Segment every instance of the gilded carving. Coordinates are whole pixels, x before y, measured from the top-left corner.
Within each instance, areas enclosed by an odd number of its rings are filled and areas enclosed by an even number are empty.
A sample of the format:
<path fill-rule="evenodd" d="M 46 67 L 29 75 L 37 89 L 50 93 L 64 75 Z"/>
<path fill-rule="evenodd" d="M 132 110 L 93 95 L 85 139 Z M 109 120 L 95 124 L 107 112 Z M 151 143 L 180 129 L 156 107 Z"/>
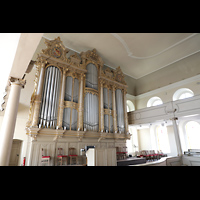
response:
<path fill-rule="evenodd" d="M 78 103 L 77 103 L 70 101 L 64 101 L 64 108 L 69 108 L 76 109 L 78 112 Z"/>
<path fill-rule="evenodd" d="M 114 72 L 114 76 L 115 80 L 121 83 L 126 85 L 126 82 L 124 80 L 124 75 L 122 71 L 121 70 L 120 65 Z"/>
<path fill-rule="evenodd" d="M 78 65 L 81 63 L 81 60 L 77 53 L 73 54 L 75 55 L 71 55 L 69 59 L 71 64 Z"/>
<path fill-rule="evenodd" d="M 41 79 L 41 71 L 45 74 L 46 68 L 51 65 L 58 67 L 61 72 L 62 77 L 60 91 L 64 91 L 65 81 L 67 76 L 72 76 L 74 80 L 76 77 L 79 81 L 79 98 L 78 103 L 71 101 L 64 101 L 64 92 L 60 92 L 58 110 L 58 117 L 57 126 L 62 130 L 62 124 L 63 112 L 64 108 L 70 108 L 78 110 L 77 131 L 67 130 L 64 136 L 68 133 L 75 136 L 80 137 L 77 133 L 83 131 L 84 103 L 84 94 L 89 93 L 99 96 L 99 130 L 103 135 L 104 133 L 104 115 L 113 115 L 113 132 L 116 133 L 117 129 L 117 124 L 115 98 L 115 89 L 122 89 L 125 96 L 127 91 L 127 86 L 124 80 L 124 75 L 119 66 L 115 71 L 114 69 L 106 68 L 106 70 L 102 70 L 104 63 L 101 57 L 97 53 L 96 49 L 86 51 L 79 54 L 75 53 L 67 58 L 67 54 L 70 50 L 65 47 L 59 37 L 54 40 L 45 40 L 46 48 L 42 50 L 37 59 L 36 63 L 36 67 L 35 84 L 34 91 L 31 97 L 29 115 L 29 120 L 27 123 L 27 127 L 30 127 L 30 131 L 32 130 L 33 126 L 37 126 L 38 118 L 33 116 L 39 116 L 39 110 L 41 103 L 41 99 L 42 89 L 41 94 L 37 94 L 38 85 L 42 85 L 38 83 L 39 81 L 44 82 L 45 75 Z M 93 89 L 85 87 L 85 77 L 87 72 L 86 67 L 88 63 L 92 63 L 97 66 L 98 72 L 98 77 L 99 81 L 98 90 Z M 103 88 L 105 87 L 112 90 L 112 98 L 113 110 L 109 109 L 104 109 L 103 104 Z M 114 136 L 112 137 L 117 137 L 117 139 L 126 139 L 126 136 L 121 134 L 120 137 Z M 127 117 L 125 114 L 125 125 L 127 130 Z M 104 138 L 111 138 L 111 136 L 106 133 Z M 73 91 L 74 83 L 73 81 L 72 90 L 72 97 L 73 95 Z M 95 137 L 98 137 L 99 133 L 95 133 Z M 70 113 L 70 120 L 72 116 L 72 112 Z M 82 137 L 87 137 L 84 131 L 84 136 Z M 71 124 L 70 127 L 71 130 Z"/>
<path fill-rule="evenodd" d="M 69 51 L 69 49 L 65 48 L 65 47 L 60 39 L 60 37 L 56 37 L 58 38 L 55 38 L 55 40 L 45 40 L 45 43 L 47 47 L 46 49 L 42 50 L 42 53 L 46 55 L 51 56 L 57 59 L 60 59 L 64 61 L 67 61 L 66 55 Z"/>
<path fill-rule="evenodd" d="M 101 66 L 103 66 L 103 61 L 101 57 L 97 54 L 96 49 L 91 50 L 93 51 L 89 50 L 86 52 L 81 52 L 81 53 L 80 55 L 83 62 L 83 64 L 85 64 L 87 60 L 91 61 L 92 63 L 97 64 Z"/>
<path fill-rule="evenodd" d="M 111 79 L 113 79 L 114 76 L 113 71 L 112 69 L 111 71 L 111 69 L 107 67 L 105 71 L 104 72 L 105 76 Z"/>
<path fill-rule="evenodd" d="M 85 88 L 85 94 L 88 93 L 90 93 L 98 96 L 98 91 L 94 89 L 90 88 Z"/>
<path fill-rule="evenodd" d="M 107 115 L 112 115 L 113 111 L 112 113 L 112 110 L 108 109 L 104 109 L 104 114 Z"/>

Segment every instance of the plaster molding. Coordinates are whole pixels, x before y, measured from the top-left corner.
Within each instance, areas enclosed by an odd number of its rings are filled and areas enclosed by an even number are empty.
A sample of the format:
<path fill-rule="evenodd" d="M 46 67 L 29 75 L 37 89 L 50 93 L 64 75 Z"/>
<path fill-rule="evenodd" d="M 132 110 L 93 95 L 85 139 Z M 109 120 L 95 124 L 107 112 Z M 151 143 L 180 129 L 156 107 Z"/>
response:
<path fill-rule="evenodd" d="M 129 57 L 136 59 L 147 59 L 155 57 L 165 52 L 170 49 L 171 49 L 176 46 L 180 44 L 194 36 L 198 34 L 199 33 L 195 33 L 187 37 L 172 45 L 153 55 L 145 57 L 141 57 L 133 55 L 133 54 L 129 48 L 126 42 L 116 33 L 109 33 L 112 35 L 121 42 L 124 47 L 126 50 Z"/>

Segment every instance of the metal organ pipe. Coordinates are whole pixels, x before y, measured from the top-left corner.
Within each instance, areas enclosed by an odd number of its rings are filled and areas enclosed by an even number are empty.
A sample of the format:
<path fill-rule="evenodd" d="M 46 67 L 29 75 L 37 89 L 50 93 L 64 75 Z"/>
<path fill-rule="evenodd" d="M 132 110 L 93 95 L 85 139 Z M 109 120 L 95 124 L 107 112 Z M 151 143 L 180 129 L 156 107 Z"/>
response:
<path fill-rule="evenodd" d="M 98 96 L 89 92 L 85 94 L 84 107 L 84 128 L 86 128 L 86 130 L 94 131 L 98 131 L 99 119 L 98 100 Z M 97 67 L 93 64 L 91 63 L 87 65 L 87 71 L 88 69 L 86 76 L 86 87 L 98 90 L 98 72 Z"/>
<path fill-rule="evenodd" d="M 51 115 L 50 128 L 54 128 L 54 124 L 55 110 L 56 109 L 54 105 L 56 104 L 55 102 L 56 94 L 57 89 L 56 91 L 57 81 L 57 69 L 55 72 L 55 80 L 53 92 L 52 103 L 53 107 L 52 105 Z"/>
<path fill-rule="evenodd" d="M 73 98 L 73 102 L 74 102 L 78 103 L 79 89 L 79 83 L 78 79 L 75 78 L 74 81 L 74 85 Z"/>
<path fill-rule="evenodd" d="M 50 127 L 51 117 L 51 112 L 53 108 L 52 105 L 53 93 L 53 89 L 55 86 L 54 87 L 55 77 L 55 71 L 54 69 L 56 68 L 50 68 L 51 72 L 52 70 L 51 83 L 49 93 L 49 99 L 47 111 L 47 128 Z"/>
<path fill-rule="evenodd" d="M 60 78 L 59 76 L 59 72 L 57 69 L 55 72 L 55 85 L 53 93 L 52 107 L 51 118 L 51 122 L 50 126 L 51 128 L 55 128 L 57 119 L 57 115 L 58 103 L 58 95 L 56 95 L 56 92 L 59 92 L 59 82 Z"/>
<path fill-rule="evenodd" d="M 46 70 L 45 81 L 44 88 L 42 102 L 46 102 L 46 95 L 47 85 L 49 73 L 49 69 Z M 43 123 L 44 115 L 44 111 L 45 103 L 43 103 L 42 106 L 41 110 L 40 123 L 38 123 L 42 125 Z"/>
<path fill-rule="evenodd" d="M 55 126 L 56 128 L 57 120 L 58 108 L 59 98 L 60 84 L 60 80 L 61 76 L 59 71 L 57 71 L 57 81 L 56 90 L 58 94 L 56 96 L 54 106 L 55 106 L 54 121 Z"/>
<path fill-rule="evenodd" d="M 117 89 L 115 95 L 116 93 L 116 103 L 117 119 L 117 124 L 118 130 L 120 133 L 124 133 L 124 115 L 123 102 L 123 98 L 121 89 Z"/>
<path fill-rule="evenodd" d="M 59 90 L 60 80 L 60 72 L 58 68 L 53 66 L 49 66 L 46 70 L 45 81 L 41 107 L 40 120 L 39 125 L 40 123 L 42 127 L 53 128 L 55 128 L 56 124 L 57 115 Z"/>
<path fill-rule="evenodd" d="M 44 117 L 43 126 L 45 127 L 47 125 L 47 121 L 48 109 L 49 96 L 49 92 L 51 83 L 51 77 L 52 71 L 50 67 L 49 68 L 49 76 L 46 78 L 48 78 L 47 87 L 46 94 L 44 94 L 46 97 L 46 102 L 43 102 L 45 106 L 44 109 Z"/>

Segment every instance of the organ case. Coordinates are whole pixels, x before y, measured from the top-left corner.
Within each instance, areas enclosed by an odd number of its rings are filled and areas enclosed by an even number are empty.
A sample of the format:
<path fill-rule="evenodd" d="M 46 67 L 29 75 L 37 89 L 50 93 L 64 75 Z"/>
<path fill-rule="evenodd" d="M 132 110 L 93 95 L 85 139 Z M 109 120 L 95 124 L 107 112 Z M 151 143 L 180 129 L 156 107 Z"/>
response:
<path fill-rule="evenodd" d="M 96 49 L 86 51 L 79 54 L 68 55 L 70 50 L 65 47 L 59 37 L 54 40 L 45 40 L 46 48 L 39 54 L 36 62 L 37 68 L 34 91 L 31 97 L 29 116 L 29 120 L 26 127 L 27 135 L 30 135 L 34 140 L 39 134 L 48 135 L 52 135 L 64 137 L 76 137 L 80 139 L 85 138 L 99 138 L 99 142 L 102 139 L 130 139 L 130 135 L 128 132 L 128 125 L 126 107 L 126 98 L 127 86 L 124 80 L 124 76 L 119 66 L 116 70 L 112 70 L 109 68 L 103 71 L 104 65 L 103 60 L 97 53 Z"/>

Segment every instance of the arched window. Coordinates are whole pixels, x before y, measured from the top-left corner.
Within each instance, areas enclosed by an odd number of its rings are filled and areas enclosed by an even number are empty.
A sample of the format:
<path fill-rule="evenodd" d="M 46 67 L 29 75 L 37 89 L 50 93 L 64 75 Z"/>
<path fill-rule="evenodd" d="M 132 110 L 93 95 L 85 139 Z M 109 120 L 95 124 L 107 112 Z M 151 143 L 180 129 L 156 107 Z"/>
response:
<path fill-rule="evenodd" d="M 147 103 L 147 107 L 155 106 L 163 104 L 162 100 L 158 97 L 153 97 L 149 99 Z"/>
<path fill-rule="evenodd" d="M 131 102 L 133 101 L 128 100 L 126 101 L 127 105 L 127 112 L 130 112 L 135 110 L 135 107 L 133 103 Z"/>
<path fill-rule="evenodd" d="M 165 126 L 161 125 L 159 126 L 157 126 L 156 129 L 157 146 L 158 150 L 162 150 L 165 153 L 170 153 L 170 148 L 168 136 L 167 132 L 167 128 Z"/>
<path fill-rule="evenodd" d="M 188 144 L 188 149 L 200 149 L 200 124 L 197 122 L 193 121 L 189 121 L 185 126 L 186 133 Z"/>
<path fill-rule="evenodd" d="M 193 91 L 187 88 L 182 88 L 178 90 L 174 93 L 173 97 L 173 101 L 174 101 L 187 98 L 194 96 L 194 95 Z"/>

